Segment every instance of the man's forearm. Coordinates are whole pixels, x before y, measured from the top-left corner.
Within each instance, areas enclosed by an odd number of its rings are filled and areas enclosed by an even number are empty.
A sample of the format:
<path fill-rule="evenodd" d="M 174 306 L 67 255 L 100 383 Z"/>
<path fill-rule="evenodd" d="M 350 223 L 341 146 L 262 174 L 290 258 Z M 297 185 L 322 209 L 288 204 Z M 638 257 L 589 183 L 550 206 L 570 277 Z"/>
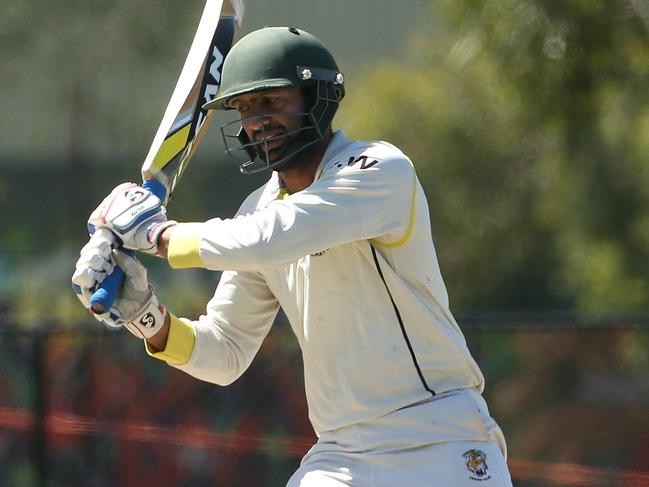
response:
<path fill-rule="evenodd" d="M 148 339 L 147 340 L 148 345 L 157 352 L 165 350 L 168 338 L 171 320 L 168 312 L 165 317 L 165 321 L 160 331 Z M 167 228 L 159 235 L 157 243 L 158 247 L 158 251 L 156 255 L 166 259 L 168 252 L 169 241 L 175 226 L 172 226 Z"/>
<path fill-rule="evenodd" d="M 163 258 L 167 258 L 168 252 L 169 242 L 172 234 L 174 230 L 174 225 L 165 229 L 159 236 L 157 242 L 158 247 L 158 251 L 156 255 Z"/>
<path fill-rule="evenodd" d="M 171 320 L 168 312 L 165 317 L 165 321 L 162 327 L 159 332 L 154 335 L 146 340 L 150 348 L 154 349 L 153 351 L 157 352 L 165 350 L 168 338 L 170 328 L 170 324 Z"/>

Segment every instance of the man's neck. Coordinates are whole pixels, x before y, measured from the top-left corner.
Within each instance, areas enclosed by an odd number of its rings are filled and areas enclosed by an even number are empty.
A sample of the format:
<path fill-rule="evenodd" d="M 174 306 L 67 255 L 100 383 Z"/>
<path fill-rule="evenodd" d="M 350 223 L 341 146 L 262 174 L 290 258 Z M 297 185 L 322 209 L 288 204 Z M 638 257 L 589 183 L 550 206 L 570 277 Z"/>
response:
<path fill-rule="evenodd" d="M 313 150 L 309 154 L 309 158 L 295 167 L 279 173 L 279 176 L 285 188 L 289 194 L 301 191 L 309 186 L 313 183 L 317 169 L 332 138 L 332 134 L 330 130 L 317 145 L 315 145 Z"/>

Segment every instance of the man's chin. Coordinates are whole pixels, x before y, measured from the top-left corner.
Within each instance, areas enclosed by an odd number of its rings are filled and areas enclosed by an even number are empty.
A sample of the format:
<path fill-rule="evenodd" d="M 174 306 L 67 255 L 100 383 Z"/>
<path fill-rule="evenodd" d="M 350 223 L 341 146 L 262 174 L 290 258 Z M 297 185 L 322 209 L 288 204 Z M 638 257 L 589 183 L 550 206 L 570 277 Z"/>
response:
<path fill-rule="evenodd" d="M 281 159 L 285 155 L 288 144 L 284 144 L 280 146 L 269 150 L 268 149 L 268 153 L 261 147 L 257 149 L 258 156 L 260 159 L 269 164 L 272 164 Z"/>

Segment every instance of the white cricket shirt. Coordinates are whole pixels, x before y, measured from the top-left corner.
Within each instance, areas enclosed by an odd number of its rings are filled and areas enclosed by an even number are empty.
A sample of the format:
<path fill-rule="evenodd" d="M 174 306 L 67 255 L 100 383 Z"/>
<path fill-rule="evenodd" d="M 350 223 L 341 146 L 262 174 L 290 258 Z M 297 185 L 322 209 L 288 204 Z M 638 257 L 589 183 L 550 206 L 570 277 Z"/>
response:
<path fill-rule="evenodd" d="M 410 160 L 397 148 L 385 142 L 349 141 L 342 131 L 336 131 L 311 185 L 303 191 L 282 197 L 277 173 L 262 187 L 248 196 L 235 218 L 179 225 L 171 238 L 194 242 L 194 261 L 208 269 L 225 271 L 204 316 L 193 322 L 195 341 L 189 361 L 176 367 L 200 379 L 223 385 L 233 382 L 246 370 L 267 334 L 280 306 L 285 313 L 302 350 L 309 415 L 316 434 L 376 418 L 443 392 L 472 388 L 482 392 L 483 376 L 466 347 L 465 340 L 452 315 L 433 244 L 427 202 Z M 169 261 L 175 267 L 183 267 L 182 258 Z"/>

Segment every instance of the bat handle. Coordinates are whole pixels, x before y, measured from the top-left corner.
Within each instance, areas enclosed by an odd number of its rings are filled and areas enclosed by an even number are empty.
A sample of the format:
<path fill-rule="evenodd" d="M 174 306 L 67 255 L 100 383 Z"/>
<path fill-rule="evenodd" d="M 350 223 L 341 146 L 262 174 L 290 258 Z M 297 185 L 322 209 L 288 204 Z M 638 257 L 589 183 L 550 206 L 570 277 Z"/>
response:
<path fill-rule="evenodd" d="M 122 286 L 124 279 L 124 273 L 122 269 L 116 265 L 112 273 L 105 278 L 91 297 L 90 302 L 92 312 L 99 314 L 106 312 L 111 308 Z M 143 181 L 142 187 L 148 190 L 164 202 L 166 194 L 166 189 L 162 183 L 155 179 Z M 125 253 L 132 255 L 133 251 L 124 248 Z M 114 237 L 110 235 L 106 237 L 114 241 Z M 104 229 L 99 229 L 97 231 L 108 231 Z"/>
<path fill-rule="evenodd" d="M 124 273 L 122 269 L 116 265 L 112 273 L 106 277 L 102 283 L 98 287 L 91 297 L 90 302 L 92 312 L 96 314 L 100 314 L 109 310 L 112 306 L 118 294 L 124 280 Z M 125 250 L 127 253 L 132 254 L 131 250 Z"/>

